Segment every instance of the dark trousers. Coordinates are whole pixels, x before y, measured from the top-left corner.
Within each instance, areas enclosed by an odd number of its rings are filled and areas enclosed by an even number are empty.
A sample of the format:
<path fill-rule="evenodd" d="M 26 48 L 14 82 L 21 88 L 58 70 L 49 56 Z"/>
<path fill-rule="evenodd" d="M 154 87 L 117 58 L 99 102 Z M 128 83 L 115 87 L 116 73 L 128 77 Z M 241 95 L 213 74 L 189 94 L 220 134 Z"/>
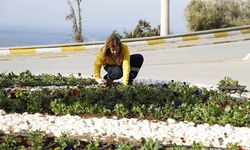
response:
<path fill-rule="evenodd" d="M 130 70 L 129 79 L 129 83 L 132 83 L 135 78 L 136 78 L 141 67 L 143 63 L 144 59 L 142 55 L 140 54 L 132 54 L 134 55 L 130 55 Z M 107 65 L 103 67 L 107 72 L 107 73 L 104 77 L 107 81 L 111 81 L 116 80 L 122 78 L 123 74 L 122 66 L 118 65 Z"/>

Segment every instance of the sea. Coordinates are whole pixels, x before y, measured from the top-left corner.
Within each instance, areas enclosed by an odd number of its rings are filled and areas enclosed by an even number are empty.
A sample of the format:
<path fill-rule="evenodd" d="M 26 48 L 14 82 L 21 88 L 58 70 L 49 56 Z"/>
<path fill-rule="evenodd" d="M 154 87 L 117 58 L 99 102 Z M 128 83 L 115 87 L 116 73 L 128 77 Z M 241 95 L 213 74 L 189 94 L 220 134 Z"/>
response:
<path fill-rule="evenodd" d="M 34 31 L 16 31 L 0 30 L 0 48 L 7 47 L 12 47 L 40 45 L 60 44 L 71 43 L 75 43 L 72 39 L 72 33 L 70 32 L 54 32 Z M 98 31 L 96 32 L 92 31 L 85 31 L 83 34 L 84 42 L 88 42 L 103 41 L 108 36 L 109 32 L 110 31 Z"/>

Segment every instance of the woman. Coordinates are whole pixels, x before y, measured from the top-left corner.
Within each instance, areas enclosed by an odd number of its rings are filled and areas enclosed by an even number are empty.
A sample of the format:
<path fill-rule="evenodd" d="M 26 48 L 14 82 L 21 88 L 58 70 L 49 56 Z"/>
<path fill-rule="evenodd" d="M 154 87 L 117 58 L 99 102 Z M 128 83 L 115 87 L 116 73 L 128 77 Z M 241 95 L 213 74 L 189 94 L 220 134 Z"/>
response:
<path fill-rule="evenodd" d="M 128 47 L 124 44 L 122 44 L 120 40 L 116 34 L 116 32 L 113 32 L 107 39 L 103 48 L 101 48 L 96 57 L 96 59 L 94 65 L 94 76 L 96 80 L 99 84 L 103 83 L 110 84 L 115 80 L 119 79 L 123 77 L 123 84 L 126 85 L 131 84 L 136 77 L 143 63 L 143 56 L 140 54 L 136 54 L 130 55 Z M 103 78 L 101 78 L 100 73 L 101 67 L 104 66 L 104 68 L 107 73 Z"/>

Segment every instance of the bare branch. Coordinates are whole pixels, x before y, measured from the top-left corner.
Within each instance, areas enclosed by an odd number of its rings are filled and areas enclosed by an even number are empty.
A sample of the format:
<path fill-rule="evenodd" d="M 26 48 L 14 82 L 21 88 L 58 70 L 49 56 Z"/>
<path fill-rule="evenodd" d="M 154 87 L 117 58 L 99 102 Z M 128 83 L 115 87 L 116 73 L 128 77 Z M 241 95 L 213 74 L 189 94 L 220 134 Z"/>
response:
<path fill-rule="evenodd" d="M 71 1 L 69 0 L 67 0 L 68 5 L 70 10 L 69 14 L 65 17 L 66 20 L 71 21 L 73 25 L 72 26 L 73 32 L 74 34 L 73 39 L 77 42 L 81 42 L 83 41 L 82 34 L 81 36 L 82 32 L 81 13 L 81 9 L 80 6 L 81 0 L 77 0 L 77 14 L 79 15 L 76 15 L 75 10 Z"/>

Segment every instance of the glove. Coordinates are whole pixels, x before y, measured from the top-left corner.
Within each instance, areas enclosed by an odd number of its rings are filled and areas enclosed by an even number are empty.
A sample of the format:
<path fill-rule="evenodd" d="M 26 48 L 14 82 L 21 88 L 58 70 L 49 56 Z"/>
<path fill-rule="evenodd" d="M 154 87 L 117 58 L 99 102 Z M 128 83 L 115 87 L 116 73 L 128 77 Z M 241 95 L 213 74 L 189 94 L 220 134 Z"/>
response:
<path fill-rule="evenodd" d="M 96 81 L 98 84 L 105 84 L 106 82 L 106 80 L 102 78 L 97 78 Z"/>

